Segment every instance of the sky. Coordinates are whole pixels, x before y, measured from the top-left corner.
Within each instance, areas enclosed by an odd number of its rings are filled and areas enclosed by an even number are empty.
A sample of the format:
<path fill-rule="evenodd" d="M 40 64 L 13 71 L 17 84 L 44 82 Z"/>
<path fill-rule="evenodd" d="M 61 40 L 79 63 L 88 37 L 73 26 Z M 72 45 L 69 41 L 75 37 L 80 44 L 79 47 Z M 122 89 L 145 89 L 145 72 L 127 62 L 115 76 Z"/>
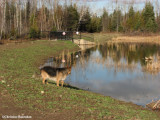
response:
<path fill-rule="evenodd" d="M 109 13 L 112 13 L 115 8 L 117 7 L 123 10 L 124 14 L 129 9 L 132 4 L 134 8 L 136 10 L 142 10 L 144 8 L 145 4 L 146 1 L 148 2 L 150 1 L 155 6 L 155 10 L 157 10 L 157 9 L 160 4 L 160 0 L 84 0 L 79 0 L 79 4 L 85 4 L 89 6 L 91 10 L 92 13 L 102 14 L 103 10 L 104 7 Z M 118 7 L 116 3 L 116 1 L 118 3 Z"/>

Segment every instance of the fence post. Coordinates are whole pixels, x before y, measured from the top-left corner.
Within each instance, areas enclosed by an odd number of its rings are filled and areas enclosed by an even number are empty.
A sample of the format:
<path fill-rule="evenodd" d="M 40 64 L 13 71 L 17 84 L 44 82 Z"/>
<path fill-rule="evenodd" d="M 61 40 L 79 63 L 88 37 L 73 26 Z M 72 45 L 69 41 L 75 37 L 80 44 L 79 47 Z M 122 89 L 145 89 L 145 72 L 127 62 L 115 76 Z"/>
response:
<path fill-rule="evenodd" d="M 51 31 L 49 31 L 49 40 L 51 40 L 50 35 L 51 35 Z"/>
<path fill-rule="evenodd" d="M 72 43 L 74 43 L 73 33 L 74 35 L 73 30 L 71 34 L 72 34 Z"/>

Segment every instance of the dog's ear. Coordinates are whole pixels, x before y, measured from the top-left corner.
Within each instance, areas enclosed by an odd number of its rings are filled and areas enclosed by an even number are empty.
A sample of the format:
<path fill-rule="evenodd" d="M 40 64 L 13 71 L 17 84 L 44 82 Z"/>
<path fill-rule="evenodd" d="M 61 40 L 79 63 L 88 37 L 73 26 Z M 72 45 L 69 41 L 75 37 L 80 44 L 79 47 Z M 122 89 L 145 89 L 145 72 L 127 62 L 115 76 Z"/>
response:
<path fill-rule="evenodd" d="M 67 69 L 72 69 L 70 68 L 72 67 L 67 65 Z"/>

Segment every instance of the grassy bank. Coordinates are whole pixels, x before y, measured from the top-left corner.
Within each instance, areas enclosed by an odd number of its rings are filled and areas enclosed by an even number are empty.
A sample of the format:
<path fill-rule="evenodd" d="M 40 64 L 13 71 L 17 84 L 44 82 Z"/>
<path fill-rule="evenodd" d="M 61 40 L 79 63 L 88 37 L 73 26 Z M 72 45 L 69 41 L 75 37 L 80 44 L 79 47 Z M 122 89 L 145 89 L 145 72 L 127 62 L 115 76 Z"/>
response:
<path fill-rule="evenodd" d="M 103 44 L 107 42 L 110 42 L 123 43 L 121 42 L 126 43 L 147 43 L 156 44 L 160 44 L 160 35 L 158 34 L 148 35 L 144 36 L 146 35 L 141 36 L 143 35 L 135 36 L 127 36 L 126 34 L 116 33 L 95 33 L 91 34 L 87 33 L 83 33 L 82 35 L 82 39 L 83 39 L 94 42 L 101 44 Z"/>
<path fill-rule="evenodd" d="M 107 42 L 114 38 L 118 38 L 116 37 L 121 36 L 121 34 L 115 33 L 95 33 L 94 36 L 94 40 L 97 44 L 98 43 L 102 44 Z"/>
<path fill-rule="evenodd" d="M 121 34 L 117 33 L 82 33 L 82 37 L 81 35 L 82 39 L 93 42 L 100 44 L 103 44 L 109 41 L 113 38 L 115 38 L 119 36 L 121 36 Z"/>
<path fill-rule="evenodd" d="M 19 114 L 25 113 L 25 115 L 31 115 L 34 120 L 42 118 L 43 119 L 51 120 L 64 119 L 69 120 L 82 119 L 80 120 L 87 119 L 85 120 L 94 119 L 130 119 L 155 120 L 159 120 L 159 116 L 154 112 L 148 110 L 136 105 L 129 103 L 122 102 L 109 97 L 105 97 L 101 95 L 78 89 L 73 87 L 65 86 L 64 88 L 55 86 L 51 84 L 47 85 L 43 85 L 41 78 L 36 78 L 32 76 L 35 72 L 39 73 L 39 65 L 50 56 L 55 56 L 65 50 L 75 51 L 79 48 L 75 45 L 74 45 L 69 41 L 64 42 L 62 41 L 52 42 L 54 41 L 37 41 L 33 42 L 22 43 L 17 45 L 14 44 L 4 45 L 0 45 L 0 88 L 1 96 L 0 100 L 2 101 L 0 104 L 0 115 L 9 114 L 6 110 L 12 109 L 15 114 L 18 109 L 23 109 Z M 14 102 L 14 108 L 12 103 L 10 102 Z"/>

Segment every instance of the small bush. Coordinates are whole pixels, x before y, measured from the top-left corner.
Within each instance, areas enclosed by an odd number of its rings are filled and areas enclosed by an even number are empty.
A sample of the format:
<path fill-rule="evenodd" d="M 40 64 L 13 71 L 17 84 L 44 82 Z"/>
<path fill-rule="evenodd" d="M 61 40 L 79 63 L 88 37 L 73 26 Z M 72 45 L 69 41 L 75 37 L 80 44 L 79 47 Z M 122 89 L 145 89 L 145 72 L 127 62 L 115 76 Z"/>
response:
<path fill-rule="evenodd" d="M 29 38 L 35 38 L 33 39 L 38 38 L 40 37 L 40 32 L 36 29 L 32 27 L 31 26 L 29 33 Z"/>
<path fill-rule="evenodd" d="M 55 26 L 50 30 L 53 32 L 57 32 L 57 30 Z"/>

